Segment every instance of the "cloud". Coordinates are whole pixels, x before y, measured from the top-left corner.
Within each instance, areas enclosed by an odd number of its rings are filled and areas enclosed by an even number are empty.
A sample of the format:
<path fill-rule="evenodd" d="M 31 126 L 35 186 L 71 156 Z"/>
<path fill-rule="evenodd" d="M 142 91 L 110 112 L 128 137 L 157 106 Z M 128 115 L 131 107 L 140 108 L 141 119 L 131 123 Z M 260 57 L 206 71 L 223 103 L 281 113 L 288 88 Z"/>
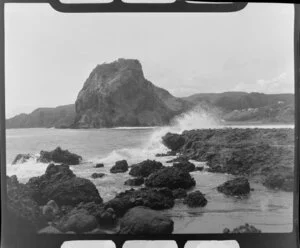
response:
<path fill-rule="evenodd" d="M 254 83 L 247 83 L 241 82 L 236 85 L 232 90 L 235 91 L 258 92 L 269 93 L 290 93 L 294 92 L 294 82 L 292 78 L 290 78 L 286 72 L 284 72 L 273 78 L 269 79 L 259 79 Z"/>

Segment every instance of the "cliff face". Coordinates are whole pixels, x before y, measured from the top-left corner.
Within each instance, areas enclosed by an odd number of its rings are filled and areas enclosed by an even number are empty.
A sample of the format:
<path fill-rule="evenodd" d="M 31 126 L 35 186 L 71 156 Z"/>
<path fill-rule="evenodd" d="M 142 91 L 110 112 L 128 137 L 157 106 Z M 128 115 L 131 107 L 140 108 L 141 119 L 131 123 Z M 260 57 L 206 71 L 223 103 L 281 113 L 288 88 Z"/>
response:
<path fill-rule="evenodd" d="M 49 128 L 51 127 L 62 128 L 70 126 L 74 122 L 75 114 L 75 107 L 73 103 L 69 105 L 65 105 L 54 108 L 39 108 L 35 110 L 29 114 L 20 114 L 11 118 L 6 120 L 6 128 L 33 128 L 44 127 Z"/>
<path fill-rule="evenodd" d="M 72 128 L 92 128 L 122 126 L 151 126 L 168 124 L 171 119 L 176 115 L 186 110 L 190 104 L 183 100 L 172 96 L 169 92 L 154 85 L 144 77 L 142 66 L 138 60 L 124 59 L 120 59 L 112 63 L 99 65 L 93 70 L 79 93 L 75 104 L 76 112 L 76 117 Z"/>

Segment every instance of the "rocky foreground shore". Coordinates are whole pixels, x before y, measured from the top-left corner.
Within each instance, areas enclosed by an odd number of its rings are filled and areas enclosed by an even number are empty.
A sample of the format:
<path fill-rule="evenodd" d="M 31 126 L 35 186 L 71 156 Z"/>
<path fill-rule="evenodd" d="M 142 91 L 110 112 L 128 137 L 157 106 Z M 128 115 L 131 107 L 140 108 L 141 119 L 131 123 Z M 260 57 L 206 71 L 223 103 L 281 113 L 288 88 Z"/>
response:
<path fill-rule="evenodd" d="M 126 160 L 116 161 L 115 165 L 110 169 L 110 173 L 127 173 L 133 177 L 124 183 L 134 188 L 117 194 L 113 199 L 106 202 L 101 198 L 101 189 L 98 191 L 95 185 L 88 179 L 76 176 L 68 165 L 80 164 L 82 157 L 59 147 L 49 152 L 41 151 L 38 160 L 45 163 L 50 163 L 42 176 L 32 178 L 25 184 L 19 183 L 16 176 L 7 177 L 8 215 L 12 232 L 17 228 L 30 232 L 49 233 L 84 233 L 107 234 L 113 233 L 126 234 L 169 234 L 173 232 L 175 222 L 160 210 L 173 208 L 176 203 L 175 199 L 182 199 L 184 204 L 191 208 L 198 207 L 204 207 L 210 203 L 202 192 L 192 189 L 197 183 L 189 172 L 201 172 L 204 167 L 197 167 L 189 160 L 206 161 L 210 172 L 236 174 L 236 178 L 218 186 L 217 190 L 220 194 L 224 194 L 238 199 L 248 195 L 252 190 L 248 178 L 260 180 L 266 187 L 278 190 L 292 191 L 293 187 L 294 146 L 294 134 L 292 129 L 219 129 L 214 130 L 198 130 L 186 131 L 181 134 L 166 134 L 162 139 L 164 144 L 171 150 L 167 155 L 177 155 L 175 159 L 168 161 L 171 165 L 165 166 L 156 160 L 146 160 L 134 165 L 128 165 Z M 31 158 L 31 154 L 18 154 L 13 164 L 22 163 Z M 244 232 L 260 231 L 254 228 L 248 226 L 234 229 Z M 92 173 L 91 178 L 101 178 L 107 176 L 103 173 Z M 96 164 L 95 169 L 104 167 L 104 164 Z"/>
<path fill-rule="evenodd" d="M 261 129 L 257 128 L 253 129 L 234 129 L 228 128 L 226 129 L 197 130 L 185 131 L 181 134 L 176 134 L 168 133 L 163 138 L 163 143 L 182 159 L 194 159 L 192 160 L 207 162 L 210 172 L 227 173 L 248 178 L 256 179 L 264 184 L 267 188 L 289 191 L 293 191 L 294 175 L 294 129 Z"/>

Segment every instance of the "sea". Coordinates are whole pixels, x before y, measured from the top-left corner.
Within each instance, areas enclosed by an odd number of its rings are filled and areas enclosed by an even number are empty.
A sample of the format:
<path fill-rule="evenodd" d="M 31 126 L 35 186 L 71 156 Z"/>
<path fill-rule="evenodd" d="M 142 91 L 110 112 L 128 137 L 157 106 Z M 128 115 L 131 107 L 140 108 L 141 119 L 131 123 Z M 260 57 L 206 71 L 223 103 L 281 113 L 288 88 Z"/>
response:
<path fill-rule="evenodd" d="M 168 132 L 180 133 L 185 130 L 215 128 L 294 128 L 294 125 L 278 124 L 226 124 L 218 122 L 207 112 L 188 113 L 176 119 L 170 126 L 160 127 L 134 127 L 87 129 L 74 129 L 36 128 L 22 129 L 7 129 L 6 134 L 6 143 L 7 175 L 16 175 L 21 183 L 26 183 L 31 177 L 43 175 L 48 164 L 38 163 L 35 157 L 25 163 L 12 165 L 13 160 L 18 153 L 31 153 L 37 156 L 41 150 L 52 150 L 59 146 L 83 157 L 82 163 L 70 167 L 77 176 L 87 178 L 95 184 L 102 198 L 107 201 L 113 198 L 117 194 L 132 187 L 123 185 L 125 181 L 131 177 L 126 173 L 112 174 L 108 171 L 117 161 L 124 159 L 131 165 L 149 159 L 154 159 L 161 162 L 166 166 L 172 165 L 165 162 L 175 157 L 155 157 L 159 153 L 164 153 L 169 150 L 161 143 L 161 137 Z M 176 200 L 174 208 L 162 211 L 174 220 L 174 233 L 221 233 L 224 228 L 234 228 L 247 223 L 253 225 L 264 232 L 291 232 L 293 227 L 293 193 L 271 190 L 258 183 L 250 181 L 252 190 L 248 197 L 242 199 L 225 196 L 216 190 L 217 186 L 235 177 L 231 175 L 219 173 L 211 173 L 204 170 L 191 173 L 196 182 L 196 187 L 190 191 L 200 190 L 208 200 L 208 204 L 202 208 L 190 208 L 183 204 L 183 200 Z M 104 178 L 92 179 L 91 174 L 95 172 L 102 172 L 106 174 Z M 104 168 L 95 168 L 95 163 L 104 163 Z M 190 161 L 197 165 L 206 166 L 204 162 Z"/>

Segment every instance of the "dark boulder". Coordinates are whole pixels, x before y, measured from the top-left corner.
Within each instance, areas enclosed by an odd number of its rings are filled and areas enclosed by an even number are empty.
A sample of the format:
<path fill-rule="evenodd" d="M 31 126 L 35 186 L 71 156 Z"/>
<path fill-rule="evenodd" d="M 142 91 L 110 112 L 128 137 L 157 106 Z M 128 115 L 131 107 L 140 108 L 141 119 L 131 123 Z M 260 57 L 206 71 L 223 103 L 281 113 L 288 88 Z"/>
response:
<path fill-rule="evenodd" d="M 104 166 L 104 164 L 102 163 L 97 163 L 95 166 L 95 168 L 103 168 Z"/>
<path fill-rule="evenodd" d="M 136 207 L 129 210 L 120 221 L 120 234 L 139 235 L 154 235 L 169 234 L 173 233 L 174 223 L 171 218 L 168 217 L 157 211 L 152 210 L 148 208 L 142 207 Z"/>
<path fill-rule="evenodd" d="M 74 212 L 83 210 L 87 211 L 88 214 L 93 216 L 96 218 L 97 222 L 100 227 L 110 227 L 115 225 L 117 221 L 117 217 L 115 211 L 111 208 L 104 208 L 106 207 L 102 204 L 98 204 L 94 202 L 83 203 L 83 202 L 79 204 L 73 209 Z"/>
<path fill-rule="evenodd" d="M 41 205 L 45 204 L 50 200 L 54 200 L 59 206 L 64 205 L 70 205 L 74 206 L 81 202 L 89 202 L 93 201 L 98 203 L 102 203 L 102 199 L 99 194 L 95 186 L 90 180 L 82 178 L 77 177 L 70 169 L 68 165 L 58 165 L 50 164 L 47 168 L 45 174 L 41 176 L 31 178 L 26 185 L 33 191 L 32 195 L 35 200 Z"/>
<path fill-rule="evenodd" d="M 180 149 L 185 143 L 185 139 L 182 135 L 178 134 L 168 133 L 166 135 L 162 137 L 162 141 L 165 146 L 173 151 L 176 151 Z"/>
<path fill-rule="evenodd" d="M 206 206 L 207 202 L 206 198 L 205 198 L 204 194 L 203 194 L 199 191 L 196 191 L 189 193 L 185 199 L 184 202 L 186 204 L 190 207 L 202 207 Z"/>
<path fill-rule="evenodd" d="M 115 164 L 110 170 L 111 173 L 122 173 L 128 171 L 128 165 L 126 160 L 120 160 L 122 161 L 117 161 Z"/>
<path fill-rule="evenodd" d="M 67 150 L 63 150 L 59 147 L 58 147 L 52 151 L 42 151 L 40 152 L 40 156 L 38 160 L 39 161 L 43 163 L 55 162 L 56 163 L 61 163 L 69 165 L 76 165 L 80 163 L 82 159 L 82 157 L 76 154 L 72 153 Z"/>
<path fill-rule="evenodd" d="M 142 177 L 136 177 L 138 178 L 129 179 L 125 181 L 124 185 L 133 186 L 139 186 L 143 184 L 144 182 L 144 178 Z"/>
<path fill-rule="evenodd" d="M 172 191 L 172 193 L 174 198 L 177 199 L 185 198 L 187 196 L 187 192 L 183 189 L 181 188 L 179 188 Z"/>
<path fill-rule="evenodd" d="M 146 160 L 142 162 L 134 165 L 133 164 L 129 173 L 129 174 L 136 177 L 147 177 L 152 173 L 162 168 L 163 166 L 161 163 L 154 160 Z"/>
<path fill-rule="evenodd" d="M 96 218 L 92 215 L 89 214 L 87 210 L 83 209 L 73 209 L 72 211 L 60 219 L 60 220 L 56 227 L 63 232 L 74 231 L 72 232 L 79 233 L 83 233 L 88 232 L 94 230 L 98 226 Z"/>
<path fill-rule="evenodd" d="M 48 221 L 52 221 L 53 220 L 60 214 L 60 210 L 58 206 L 55 201 L 51 200 L 46 204 L 46 205 L 42 207 L 42 212 L 44 216 Z"/>
<path fill-rule="evenodd" d="M 186 162 L 177 162 L 173 164 L 173 167 L 178 169 L 183 170 L 187 172 L 193 172 L 195 169 L 196 168 L 194 164 L 188 161 L 184 161 Z"/>
<path fill-rule="evenodd" d="M 103 173 L 93 173 L 91 176 L 93 179 L 100 178 L 104 177 L 106 175 Z"/>
<path fill-rule="evenodd" d="M 148 187 L 156 187 L 160 188 L 162 187 L 166 187 L 170 189 L 175 189 L 180 188 L 187 189 L 192 187 L 196 185 L 195 181 L 188 172 L 175 168 L 169 167 L 167 167 L 153 173 L 146 179 L 145 184 Z"/>
<path fill-rule="evenodd" d="M 34 233 L 39 229 L 46 226 L 46 220 L 42 214 L 41 209 L 31 196 L 32 192 L 25 184 L 19 183 L 16 176 L 7 177 L 7 212 L 8 212 L 7 216 L 2 216 L 7 218 L 7 224 L 6 228 L 8 228 L 9 232 L 15 232 L 17 228 L 21 231 L 30 232 Z"/>
<path fill-rule="evenodd" d="M 231 232 L 231 230 L 227 228 L 226 227 L 223 231 L 223 233 L 261 233 L 261 230 L 260 230 L 253 226 L 248 224 L 247 222 L 245 225 L 242 225 L 236 228 L 234 228 Z"/>
<path fill-rule="evenodd" d="M 250 193 L 250 185 L 247 179 L 243 177 L 239 177 L 232 180 L 230 180 L 219 186 L 217 188 L 218 191 L 223 193 L 227 195 L 236 196 L 241 196 L 246 195 Z"/>
<path fill-rule="evenodd" d="M 105 208 L 111 208 L 115 211 L 118 216 L 122 216 L 127 210 L 136 206 L 143 206 L 148 207 L 155 210 L 159 210 L 172 208 L 174 205 L 174 201 L 172 193 L 173 192 L 166 188 L 160 189 L 155 189 L 141 188 L 143 189 L 136 190 L 132 189 L 118 194 L 115 198 L 105 203 Z"/>
<path fill-rule="evenodd" d="M 15 164 L 19 164 L 24 163 L 30 159 L 33 158 L 33 155 L 29 154 L 18 154 L 15 158 L 12 163 L 13 165 Z"/>

